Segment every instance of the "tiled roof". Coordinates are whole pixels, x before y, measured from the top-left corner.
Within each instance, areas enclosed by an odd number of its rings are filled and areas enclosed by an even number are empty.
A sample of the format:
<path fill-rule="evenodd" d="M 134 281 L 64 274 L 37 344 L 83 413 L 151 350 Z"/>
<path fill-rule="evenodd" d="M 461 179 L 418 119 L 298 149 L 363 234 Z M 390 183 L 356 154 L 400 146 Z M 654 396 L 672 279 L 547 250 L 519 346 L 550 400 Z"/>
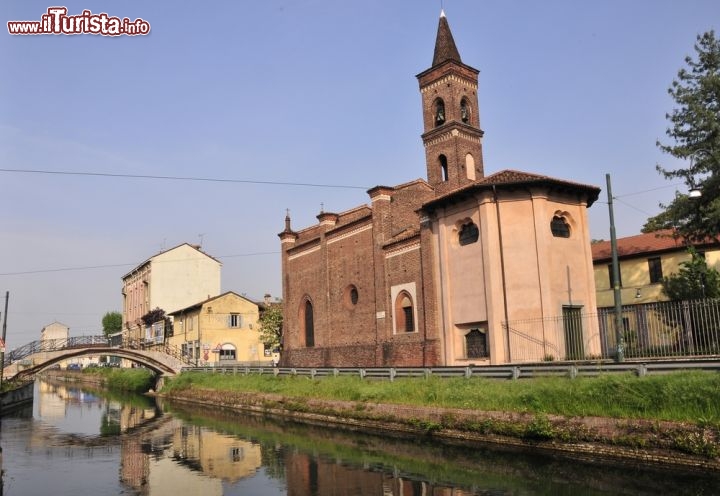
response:
<path fill-rule="evenodd" d="M 529 183 L 553 182 L 574 187 L 600 189 L 593 186 L 589 186 L 585 184 L 555 178 L 548 176 L 527 172 L 506 169 L 485 177 L 476 182 L 480 184 L 507 184 L 520 183 L 524 184 Z"/>
<path fill-rule="evenodd" d="M 437 34 L 432 66 L 435 66 L 449 60 L 461 62 L 460 55 L 453 38 L 447 19 L 443 12 L 440 17 Z"/>
<path fill-rule="evenodd" d="M 226 291 L 226 292 L 216 296 L 210 297 L 202 301 L 196 303 L 187 307 L 168 313 L 168 315 L 175 315 L 188 312 L 188 311 L 199 308 L 206 304 L 215 300 L 229 295 L 233 295 L 239 298 L 241 298 L 251 303 L 258 304 L 244 296 L 240 295 L 233 291 Z"/>
<path fill-rule="evenodd" d="M 480 179 L 471 184 L 466 185 L 446 193 L 428 202 L 424 206 L 431 207 L 455 196 L 461 196 L 466 192 L 470 193 L 479 189 L 485 189 L 492 186 L 511 185 L 540 184 L 551 184 L 559 187 L 577 190 L 585 190 L 588 195 L 588 207 L 592 205 L 597 199 L 601 190 L 594 186 L 584 184 L 532 173 L 513 170 L 509 170 L 500 171 Z"/>
<path fill-rule="evenodd" d="M 672 230 L 662 230 L 654 232 L 641 234 L 617 239 L 617 243 L 618 257 L 630 257 L 680 249 L 684 250 L 686 246 L 685 242 L 682 238 L 674 237 Z M 591 247 L 594 262 L 612 259 L 611 245 L 611 241 L 600 241 L 602 242 L 593 243 Z M 718 241 L 709 239 L 706 243 L 692 243 L 697 246 L 717 245 Z"/>

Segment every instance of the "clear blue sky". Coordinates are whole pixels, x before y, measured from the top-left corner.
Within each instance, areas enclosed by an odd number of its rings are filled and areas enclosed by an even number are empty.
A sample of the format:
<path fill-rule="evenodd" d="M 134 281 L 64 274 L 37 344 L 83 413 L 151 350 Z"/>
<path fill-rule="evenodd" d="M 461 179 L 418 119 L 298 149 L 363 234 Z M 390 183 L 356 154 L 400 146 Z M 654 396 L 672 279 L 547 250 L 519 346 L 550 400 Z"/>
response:
<path fill-rule="evenodd" d="M 31 0 L 7 0 L 0 4 L 3 30 L 0 41 L 0 168 L 348 185 L 360 188 L 331 188 L 35 174 L 0 172 L 0 292 L 11 291 L 7 346 L 11 348 L 39 338 L 41 328 L 56 320 L 71 326 L 71 336 L 99 331 L 103 313 L 121 309 L 121 275 L 163 248 L 201 240 L 205 251 L 223 262 L 222 287 L 254 298 L 281 293 L 279 239 L 287 207 L 296 229 L 313 224 L 323 202 L 325 210 L 339 212 L 368 201 L 365 189 L 378 184 L 393 185 L 425 175 L 420 98 L 415 75 L 430 67 L 441 2 L 422 0 L 147 2 L 70 1 L 63 3 L 72 15 L 86 10 L 150 22 L 151 35 L 134 37 L 68 36 L 9 36 L 4 25 L 11 20 L 38 20 L 52 4 Z M 463 61 L 480 70 L 480 109 L 486 174 L 510 168 L 601 186 L 601 199 L 590 210 L 592 238 L 609 238 L 605 173 L 612 175 L 618 236 L 633 235 L 679 187 L 657 175 L 655 164 L 676 164 L 657 150 L 656 139 L 665 139 L 666 115 L 674 105 L 666 92 L 699 33 L 719 27 L 720 3 L 716 0 L 608 0 L 597 2 L 570 0 L 444 0 L 444 7 Z M 74 267 L 104 267 L 64 271 Z"/>

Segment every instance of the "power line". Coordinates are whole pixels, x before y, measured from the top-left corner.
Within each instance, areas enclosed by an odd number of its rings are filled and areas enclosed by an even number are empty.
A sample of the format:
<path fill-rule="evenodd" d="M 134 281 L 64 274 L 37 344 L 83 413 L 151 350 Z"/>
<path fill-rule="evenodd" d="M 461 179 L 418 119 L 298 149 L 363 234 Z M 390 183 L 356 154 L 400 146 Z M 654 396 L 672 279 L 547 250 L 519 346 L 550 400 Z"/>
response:
<path fill-rule="evenodd" d="M 682 183 L 676 183 L 674 184 L 666 185 L 648 189 L 620 195 L 615 195 L 612 197 L 616 199 L 624 197 L 637 195 L 658 190 L 665 189 L 672 187 L 675 187 L 683 185 Z"/>
<path fill-rule="evenodd" d="M 125 264 L 114 264 L 90 266 L 70 267 L 59 268 L 43 269 L 24 271 L 10 272 L 4 273 L 0 273 L 0 276 L 9 276 L 26 275 L 42 273 L 60 272 L 71 271 L 88 270 L 106 268 L 119 267 L 132 266 L 137 264 L 127 263 Z"/>
<path fill-rule="evenodd" d="M 55 268 L 42 269 L 23 271 L 0 273 L 0 276 L 10 276 L 27 275 L 43 273 L 63 272 L 87 270 L 110 268 L 138 266 L 138 263 L 124 263 L 120 264 L 111 264 L 86 266 Z M 242 254 L 238 254 L 213 257 L 219 259 L 256 256 L 280 254 L 280 251 L 269 251 L 267 252 L 257 252 Z M 163 263 L 183 261 L 185 260 L 162 260 Z"/>
<path fill-rule="evenodd" d="M 329 188 L 362 189 L 369 189 L 369 187 L 363 186 L 313 183 L 286 182 L 280 181 L 247 180 L 239 179 L 217 178 L 180 176 L 148 175 L 134 174 L 101 173 L 93 172 L 61 171 L 38 170 L 30 169 L 12 169 L 0 168 L 0 172 L 31 174 L 63 175 L 74 176 L 84 176 L 118 178 L 166 180 L 183 181 L 192 181 L 249 184 L 308 187 Z"/>
<path fill-rule="evenodd" d="M 614 199 L 626 206 L 637 211 L 646 215 L 651 218 L 654 214 L 649 213 L 643 210 L 624 201 L 617 197 L 614 197 Z"/>

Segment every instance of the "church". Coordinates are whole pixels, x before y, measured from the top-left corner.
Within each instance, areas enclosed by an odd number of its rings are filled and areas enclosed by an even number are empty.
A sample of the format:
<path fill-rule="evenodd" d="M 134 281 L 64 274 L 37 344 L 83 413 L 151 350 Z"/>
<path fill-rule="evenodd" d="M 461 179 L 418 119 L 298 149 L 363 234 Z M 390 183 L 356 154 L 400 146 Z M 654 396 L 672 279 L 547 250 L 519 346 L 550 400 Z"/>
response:
<path fill-rule="evenodd" d="M 426 154 L 426 177 L 393 186 L 376 186 L 367 191 L 370 202 L 339 213 L 320 212 L 315 225 L 294 231 L 288 213 L 281 239 L 284 322 L 281 365 L 297 367 L 424 367 L 503 364 L 527 361 L 575 359 L 599 355 L 600 344 L 597 319 L 585 317 L 597 313 L 587 210 L 598 198 L 599 187 L 509 169 L 485 175 L 482 150 L 483 136 L 479 117 L 478 70 L 462 62 L 444 13 L 440 14 L 432 66 L 417 76 L 422 103 L 423 143 Z"/>

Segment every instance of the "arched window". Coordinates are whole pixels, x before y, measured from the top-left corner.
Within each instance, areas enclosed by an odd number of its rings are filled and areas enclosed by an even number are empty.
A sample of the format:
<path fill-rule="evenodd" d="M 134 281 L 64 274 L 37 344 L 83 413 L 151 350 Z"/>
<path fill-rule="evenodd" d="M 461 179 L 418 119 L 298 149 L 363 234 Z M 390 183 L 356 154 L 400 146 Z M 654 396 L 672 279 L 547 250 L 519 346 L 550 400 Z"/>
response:
<path fill-rule="evenodd" d="M 314 347 L 314 325 L 313 306 L 309 299 L 306 299 L 301 306 L 301 315 L 300 322 L 304 330 L 305 342 L 306 347 Z"/>
<path fill-rule="evenodd" d="M 550 225 L 552 234 L 554 237 L 569 238 L 570 236 L 570 226 L 565 217 L 559 215 L 555 215 L 552 220 Z"/>
<path fill-rule="evenodd" d="M 395 310 L 396 328 L 397 332 L 413 332 L 415 331 L 413 302 L 410 296 L 407 292 L 403 291 L 397 296 L 395 304 Z"/>
<path fill-rule="evenodd" d="M 219 354 L 219 361 L 236 361 L 236 347 L 230 343 L 226 343 L 221 345 L 220 349 L 218 350 Z"/>
<path fill-rule="evenodd" d="M 439 163 L 441 171 L 441 177 L 442 181 L 447 181 L 448 179 L 448 164 L 447 157 L 443 154 L 442 153 L 439 157 Z"/>
<path fill-rule="evenodd" d="M 446 118 L 445 115 L 445 107 L 444 103 L 442 99 L 437 99 L 435 103 L 435 126 L 439 126 L 445 123 Z"/>
<path fill-rule="evenodd" d="M 487 342 L 487 334 L 479 329 L 472 329 L 469 333 L 465 335 L 467 358 L 485 358 L 489 357 Z"/>
<path fill-rule="evenodd" d="M 467 99 L 463 98 L 461 101 L 460 110 L 461 119 L 463 123 L 469 123 L 470 119 L 470 113 L 471 111 Z"/>
<path fill-rule="evenodd" d="M 466 174 L 468 179 L 474 180 L 476 179 L 475 162 L 473 155 L 468 152 L 465 157 Z"/>
<path fill-rule="evenodd" d="M 478 226 L 471 221 L 471 222 L 464 224 L 461 228 L 458 235 L 458 243 L 462 246 L 477 242 L 479 238 L 479 231 Z"/>

